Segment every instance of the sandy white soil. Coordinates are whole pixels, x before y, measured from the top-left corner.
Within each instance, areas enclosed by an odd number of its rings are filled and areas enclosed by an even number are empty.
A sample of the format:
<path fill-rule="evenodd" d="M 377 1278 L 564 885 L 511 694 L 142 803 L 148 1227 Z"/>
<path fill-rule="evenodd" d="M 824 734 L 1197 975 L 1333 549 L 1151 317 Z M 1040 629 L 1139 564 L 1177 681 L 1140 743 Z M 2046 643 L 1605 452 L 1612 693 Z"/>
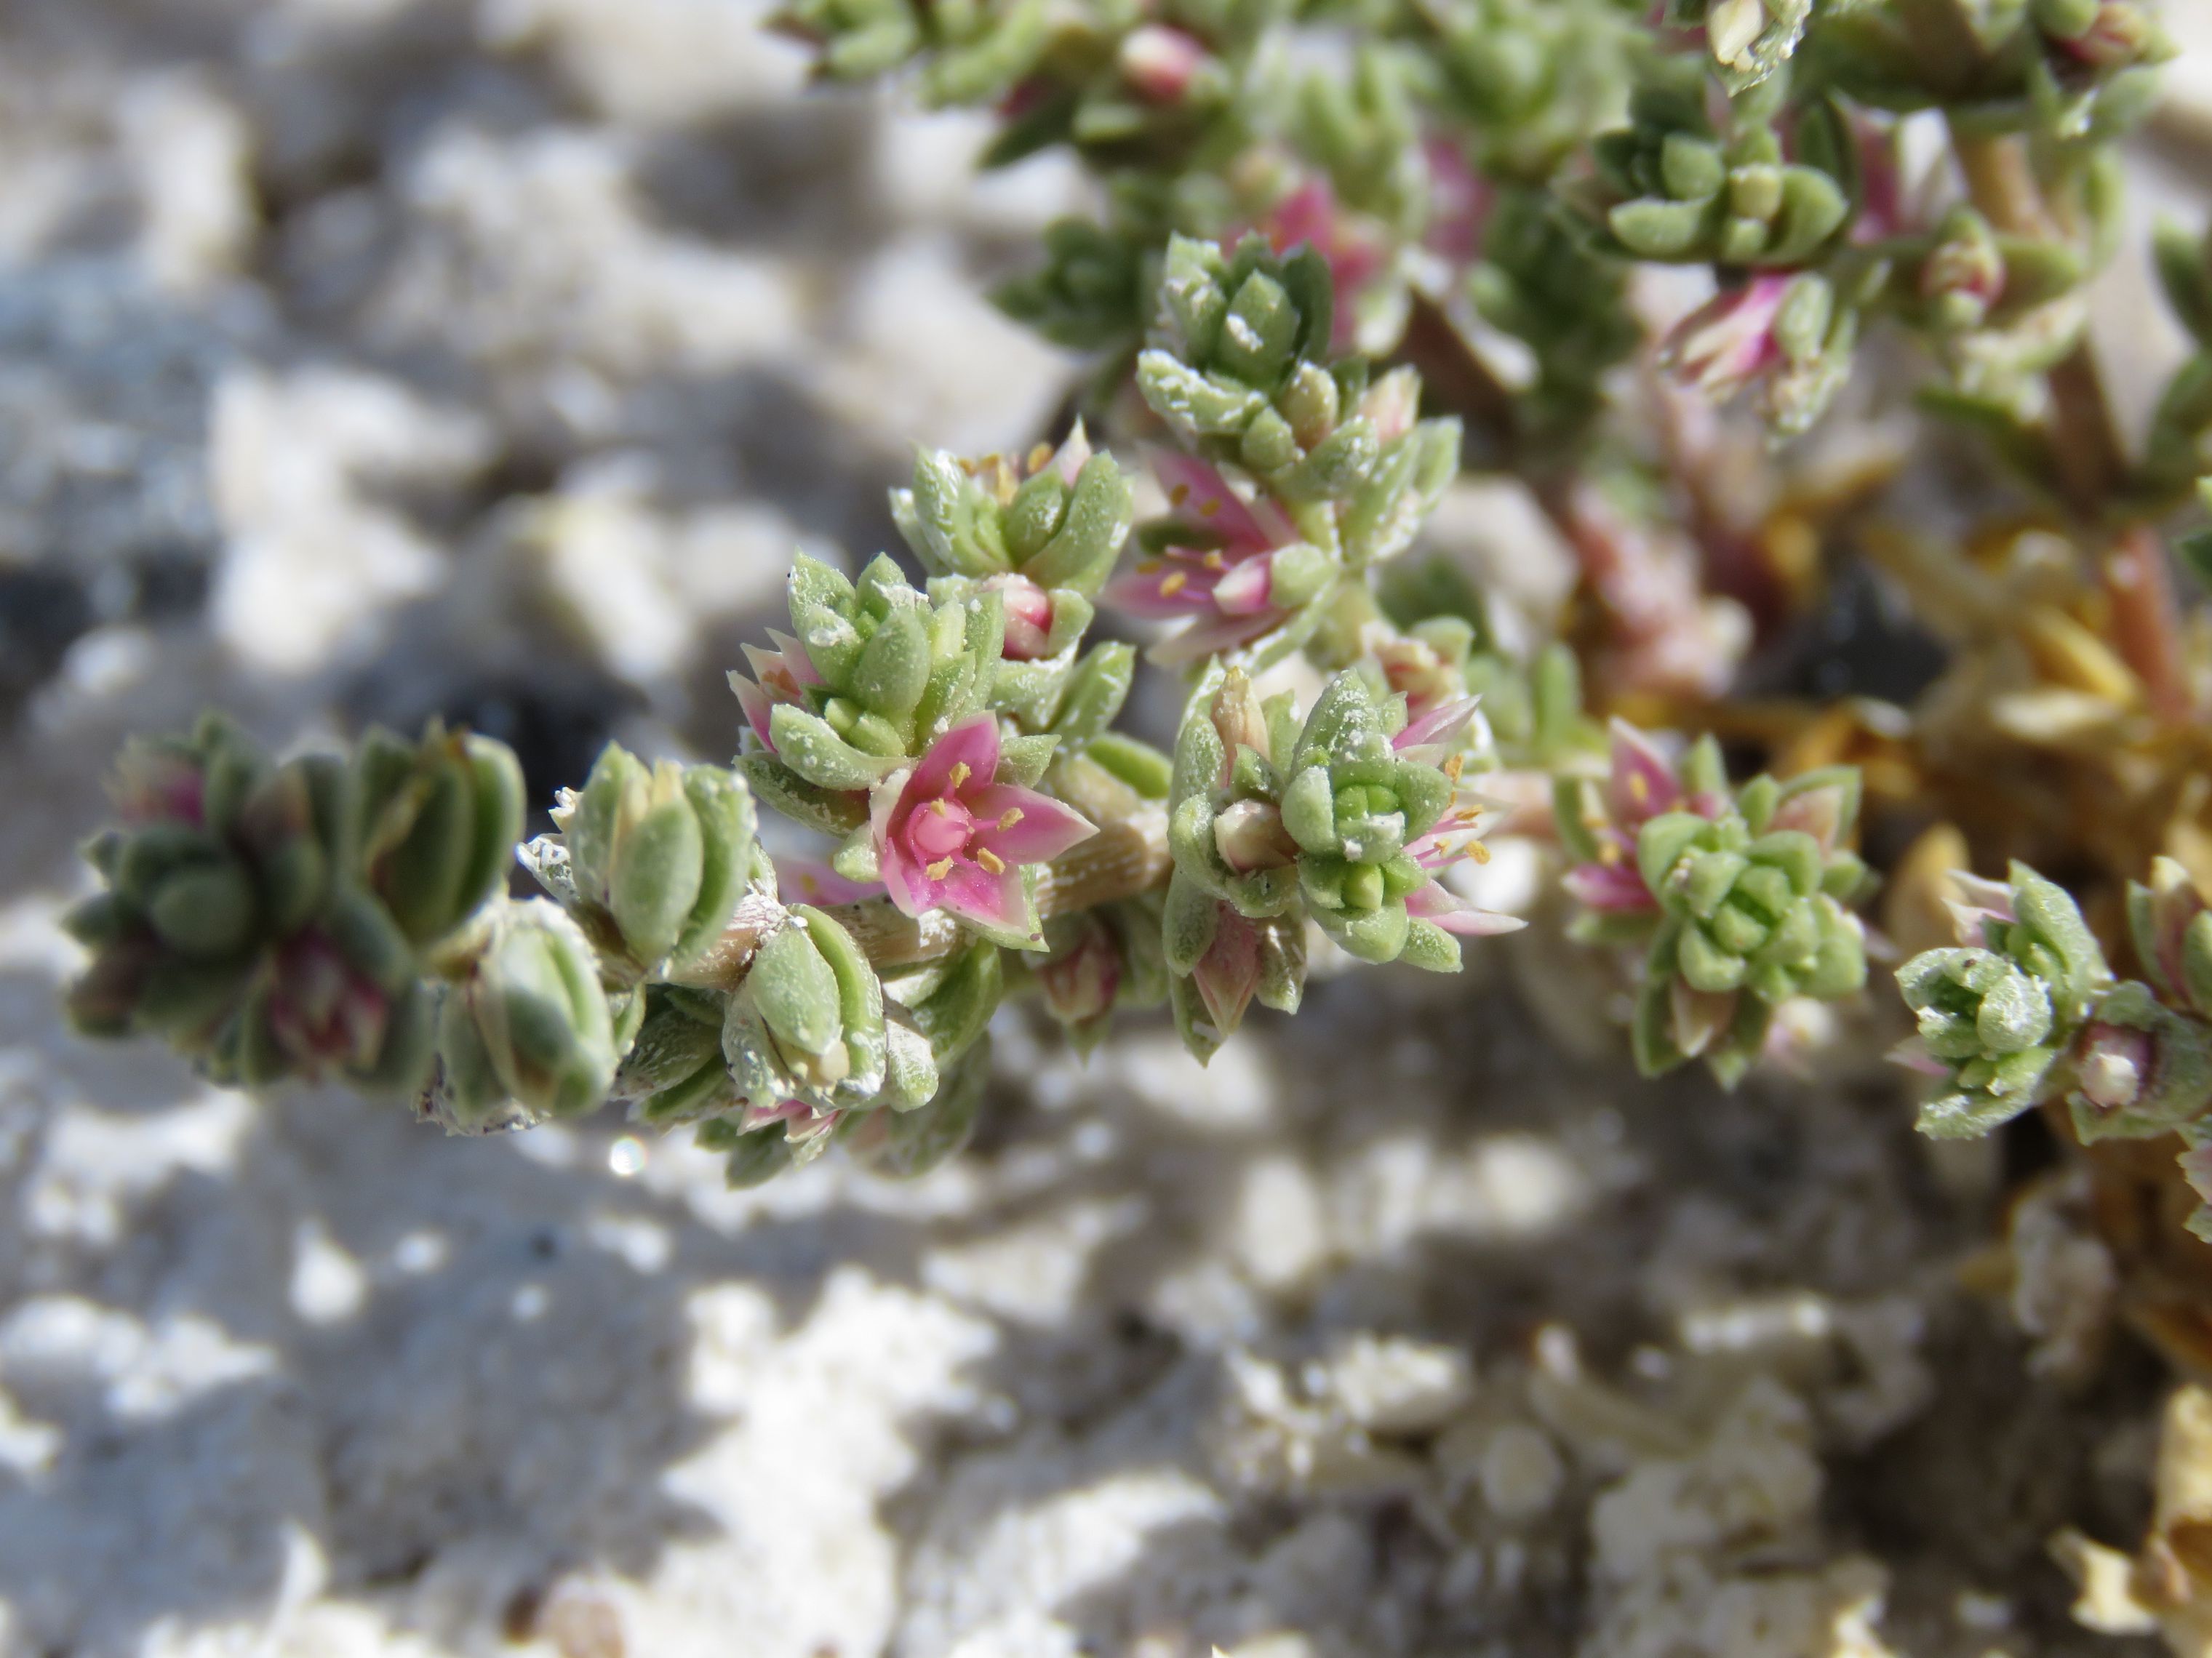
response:
<path fill-rule="evenodd" d="M 603 737 L 719 753 L 736 725 L 720 675 L 773 604 L 792 547 L 865 556 L 890 538 L 881 495 L 915 438 L 971 451 L 1031 441 L 1063 398 L 1071 365 L 996 318 L 978 294 L 1079 186 L 1049 164 L 975 184 L 971 123 L 801 88 L 796 54 L 759 34 L 754 0 L 13 0 L 0 14 L 0 1653 L 13 1658 L 400 1658 L 517 1653 L 551 1658 L 1813 1658 L 2118 1651 L 2074 1628 L 2044 1540 L 2063 1522 L 2124 1542 L 2141 1523 L 2160 1375 L 2124 1343 L 2099 1358 L 2103 1256 L 2053 1209 L 2036 1283 L 2069 1284 L 2073 1323 L 1961 1289 L 1958 1265 L 1989 1236 L 2000 1171 L 1987 1151 L 1929 1152 L 1879 1068 L 1747 1087 L 1636 1084 L 1596 1030 L 1557 1013 L 1586 997 L 1541 944 L 1502 942 L 1452 983 L 1384 975 L 1320 982 L 1296 1024 L 1267 1018 L 1202 1073 L 1152 1024 L 1085 1064 L 1011 1012 L 990 1119 L 969 1154 L 915 1186 L 871 1180 L 830 1159 L 757 1195 L 726 1193 L 712 1161 L 611 1121 L 467 1144 L 339 1096 L 250 1099 L 205 1087 L 159 1051 L 85 1047 L 59 1029 L 55 988 L 74 958 L 53 926 L 120 736 L 219 701 L 279 743 L 453 705 L 520 742 L 543 783 L 574 779 Z M 1510 524 L 1469 496 L 1448 525 Z"/>

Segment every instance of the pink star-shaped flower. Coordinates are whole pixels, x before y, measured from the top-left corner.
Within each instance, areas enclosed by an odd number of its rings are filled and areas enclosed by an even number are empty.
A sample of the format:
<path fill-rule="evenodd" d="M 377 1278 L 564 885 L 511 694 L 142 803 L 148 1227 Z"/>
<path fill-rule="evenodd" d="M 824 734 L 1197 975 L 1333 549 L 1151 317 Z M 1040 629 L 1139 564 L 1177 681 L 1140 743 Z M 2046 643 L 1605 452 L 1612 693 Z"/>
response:
<path fill-rule="evenodd" d="M 897 908 L 911 916 L 938 908 L 991 928 L 1033 935 L 1036 930 L 1020 878 L 1020 866 L 1048 861 L 1097 832 L 1093 824 L 1061 802 L 1036 790 L 994 781 L 1000 761 L 1000 732 L 995 717 L 985 714 L 945 732 L 916 764 L 890 774 L 872 793 L 872 827 L 879 869 L 886 891 Z"/>

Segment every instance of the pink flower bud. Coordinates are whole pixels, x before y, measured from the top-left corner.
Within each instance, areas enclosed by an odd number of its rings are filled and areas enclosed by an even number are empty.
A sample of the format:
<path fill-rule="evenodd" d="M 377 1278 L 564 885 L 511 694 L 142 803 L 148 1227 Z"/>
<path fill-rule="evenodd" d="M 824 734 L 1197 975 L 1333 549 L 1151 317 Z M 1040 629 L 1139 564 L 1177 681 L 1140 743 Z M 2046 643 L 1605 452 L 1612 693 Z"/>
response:
<path fill-rule="evenodd" d="M 1036 969 L 1052 1016 L 1064 1023 L 1079 1024 L 1098 1018 L 1111 1010 L 1117 996 L 1122 972 L 1121 951 L 1109 930 L 1095 921 L 1087 923 L 1079 942 Z"/>
<path fill-rule="evenodd" d="M 2101 1111 L 2118 1111 L 2134 1106 L 2146 1087 L 2155 1060 L 2152 1036 L 2148 1031 L 2097 1021 L 2086 1027 L 2080 1040 L 2076 1067 L 2081 1095 Z"/>
<path fill-rule="evenodd" d="M 1119 53 L 1119 65 L 1124 79 L 1140 95 L 1154 103 L 1169 104 L 1181 101 L 1210 56 L 1204 44 L 1188 32 L 1166 25 L 1146 24 L 1132 31 L 1123 40 Z"/>
<path fill-rule="evenodd" d="M 1720 295 L 1677 325 L 1662 349 L 1662 363 L 1716 402 L 1733 397 L 1770 372 L 1782 367 L 1787 359 L 1775 330 L 1792 279 L 1786 276 L 1768 273 Z"/>
<path fill-rule="evenodd" d="M 1006 626 L 1003 655 L 1009 660 L 1035 660 L 1048 654 L 1048 641 L 1053 619 L 1053 606 L 1049 595 L 1034 582 L 1018 574 L 993 578 L 987 586 L 1000 594 L 1005 610 Z"/>

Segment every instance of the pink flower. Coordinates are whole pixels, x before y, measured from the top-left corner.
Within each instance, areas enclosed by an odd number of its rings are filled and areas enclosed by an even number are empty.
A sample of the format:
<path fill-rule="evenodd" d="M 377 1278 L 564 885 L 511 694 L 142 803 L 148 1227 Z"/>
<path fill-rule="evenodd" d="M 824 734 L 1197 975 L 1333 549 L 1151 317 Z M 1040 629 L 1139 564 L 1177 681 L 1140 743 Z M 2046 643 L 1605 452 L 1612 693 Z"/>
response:
<path fill-rule="evenodd" d="M 836 1125 L 840 1114 L 833 1110 L 820 1110 L 798 1100 L 787 1099 L 771 1103 L 748 1105 L 740 1115 L 738 1126 L 741 1133 L 750 1133 L 780 1125 L 784 1126 L 787 1142 L 794 1145 L 804 1145 L 829 1133 Z"/>
<path fill-rule="evenodd" d="M 129 823 L 173 822 L 199 827 L 204 820 L 204 777 L 201 768 L 182 756 L 148 744 L 134 744 L 126 748 L 118 762 L 112 795 L 118 813 Z"/>
<path fill-rule="evenodd" d="M 1333 317 L 1332 348 L 1340 353 L 1352 349 L 1357 331 L 1357 296 L 1388 267 L 1388 252 L 1379 237 L 1352 226 L 1338 204 L 1328 180 L 1316 177 L 1278 202 L 1259 228 L 1279 254 L 1285 254 L 1302 244 L 1312 246 L 1329 268 L 1336 301 Z M 1236 237 L 1224 239 L 1233 247 Z"/>
<path fill-rule="evenodd" d="M 1568 871 L 1561 883 L 1570 895 L 1591 910 L 1621 914 L 1656 912 L 1660 907 L 1638 873 L 1635 854 L 1638 833 L 1645 823 L 1668 811 L 1688 811 L 1710 817 L 1719 815 L 1726 802 L 1709 795 L 1690 795 L 1681 781 L 1674 762 L 1650 737 L 1622 720 L 1612 721 L 1610 766 L 1603 793 L 1608 823 L 1594 831 L 1600 856 Z M 1820 817 L 1819 805 L 1809 800 L 1802 809 L 1808 822 L 1784 827 L 1810 827 Z"/>
<path fill-rule="evenodd" d="M 1846 117 L 1858 164 L 1861 203 L 1849 234 L 1854 244 L 1868 244 L 1905 234 L 1913 227 L 1915 216 L 1906 200 L 1895 127 L 1854 110 Z"/>
<path fill-rule="evenodd" d="M 2143 60 L 2160 39 L 2156 25 L 2143 7 L 2131 0 L 2105 0 L 2090 27 L 2075 39 L 2057 40 L 2058 49 L 2092 69 L 2119 69 Z"/>
<path fill-rule="evenodd" d="M 994 781 L 1000 761 L 1000 732 L 995 717 L 985 714 L 956 726 L 937 740 L 916 764 L 891 774 L 873 791 L 872 817 L 875 849 L 886 891 L 899 911 L 915 917 L 935 908 L 989 927 L 1036 933 L 1019 872 L 1020 865 L 1046 862 L 1096 833 L 1095 826 L 1068 806 L 1036 790 Z"/>
<path fill-rule="evenodd" d="M 785 902 L 803 903 L 817 907 L 834 907 L 881 895 L 880 884 L 851 882 L 837 873 L 830 865 L 809 859 L 781 856 L 774 860 L 779 891 Z"/>
<path fill-rule="evenodd" d="M 1109 583 L 1103 596 L 1107 602 L 1134 616 L 1155 619 L 1197 618 L 1194 626 L 1156 647 L 1151 654 L 1163 663 L 1188 663 L 1251 642 L 1279 627 L 1291 613 L 1274 602 L 1274 562 L 1279 550 L 1298 541 L 1296 531 L 1278 508 L 1264 500 L 1243 501 L 1213 467 L 1178 452 L 1155 452 L 1150 458 L 1154 472 L 1166 490 L 1176 526 L 1188 534 L 1192 545 L 1169 547 L 1161 556 L 1142 559 L 1133 572 Z"/>
<path fill-rule="evenodd" d="M 1945 898 L 1944 904 L 1953 920 L 1955 935 L 1962 944 L 1980 946 L 1985 944 L 1986 923 L 2010 924 L 2015 920 L 2012 890 L 2007 883 L 1980 878 L 1963 871 L 1953 871 L 1949 878 L 1953 888 L 1960 895 L 1958 899 Z"/>
<path fill-rule="evenodd" d="M 1409 720 L 1417 722 L 1425 715 L 1464 695 L 1464 679 L 1456 668 L 1426 641 L 1412 636 L 1382 639 L 1371 646 L 1369 653 L 1382 670 L 1389 689 L 1405 697 Z"/>
<path fill-rule="evenodd" d="M 1053 1017 L 1066 1024 L 1081 1025 L 1102 1017 L 1114 1007 L 1122 974 L 1121 950 L 1108 926 L 1087 918 L 1079 941 L 1035 970 Z"/>
<path fill-rule="evenodd" d="M 1447 932 L 1465 936 L 1490 936 L 1519 930 L 1527 924 L 1521 918 L 1481 909 L 1442 884 L 1441 874 L 1464 860 L 1486 864 L 1491 854 L 1480 838 L 1492 819 L 1486 801 L 1464 791 L 1431 829 L 1408 844 L 1405 851 L 1419 866 L 1431 873 L 1428 883 L 1407 896 L 1407 910 L 1413 918 L 1428 920 Z M 1456 778 L 1456 760 L 1447 762 L 1447 772 Z"/>
<path fill-rule="evenodd" d="M 1776 332 L 1776 325 L 1793 279 L 1790 275 L 1769 273 L 1755 276 L 1741 287 L 1724 291 L 1676 325 L 1662 349 L 1661 361 L 1679 377 L 1716 402 L 1725 401 L 1784 365 L 1787 360 Z"/>
<path fill-rule="evenodd" d="M 1437 134 L 1425 139 L 1422 148 L 1428 164 L 1431 213 L 1425 246 L 1457 267 L 1473 264 L 1481 251 L 1484 228 L 1494 199 L 1491 185 L 1471 167 L 1459 144 Z"/>
<path fill-rule="evenodd" d="M 1431 705 L 1415 717 L 1392 739 L 1393 749 L 1399 757 L 1410 762 L 1442 766 L 1475 713 L 1480 699 L 1472 695 L 1463 695 Z"/>
<path fill-rule="evenodd" d="M 329 1065 L 365 1067 L 373 1063 L 383 1047 L 390 1012 L 388 997 L 348 961 L 326 934 L 315 928 L 295 935 L 280 946 L 275 957 L 266 1017 L 269 1030 L 280 1049 L 312 1075 Z"/>
<path fill-rule="evenodd" d="M 749 644 L 743 648 L 756 677 L 750 680 L 732 671 L 728 678 L 748 722 L 763 746 L 772 749 L 770 718 L 774 706 L 781 702 L 805 707 L 805 689 L 823 683 L 803 646 L 791 636 L 770 629 L 769 636 L 776 648 L 769 651 Z"/>
<path fill-rule="evenodd" d="M 1036 660 L 1047 655 L 1054 610 L 1048 594 L 1035 582 L 1017 573 L 990 578 L 985 584 L 986 590 L 999 592 L 1004 606 L 1006 623 L 1003 654 L 1008 660 Z"/>
<path fill-rule="evenodd" d="M 1153 103 L 1171 104 L 1181 101 L 1210 57 L 1204 43 L 1187 31 L 1167 25 L 1145 24 L 1133 29 L 1121 43 L 1117 59 L 1123 78 L 1140 96 Z"/>

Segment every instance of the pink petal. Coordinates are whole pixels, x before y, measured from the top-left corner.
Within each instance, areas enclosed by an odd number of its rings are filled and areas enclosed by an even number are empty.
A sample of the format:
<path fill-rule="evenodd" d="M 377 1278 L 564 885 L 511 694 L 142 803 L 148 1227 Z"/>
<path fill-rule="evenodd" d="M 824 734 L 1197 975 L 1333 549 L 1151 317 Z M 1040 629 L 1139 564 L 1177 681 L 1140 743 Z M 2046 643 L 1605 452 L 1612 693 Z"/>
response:
<path fill-rule="evenodd" d="M 1393 749 L 1399 750 L 1443 744 L 1455 737 L 1473 717 L 1480 699 L 1477 696 L 1468 696 L 1444 703 L 1413 720 L 1393 739 Z"/>
<path fill-rule="evenodd" d="M 1046 862 L 1097 833 L 1096 826 L 1073 808 L 1038 791 L 1011 785 L 992 784 L 967 791 L 963 797 L 979 823 L 969 842 L 972 848 L 989 851 L 1011 865 Z M 1004 828 L 1000 825 L 1018 812 L 1019 817 Z"/>
<path fill-rule="evenodd" d="M 1659 904 L 1632 865 L 1589 863 L 1570 870 L 1562 878 L 1562 885 L 1571 896 L 1591 909 L 1609 913 L 1633 913 L 1656 910 Z"/>
<path fill-rule="evenodd" d="M 748 724 L 764 748 L 773 749 L 770 733 L 771 700 L 756 683 L 733 671 L 729 676 L 729 682 Z"/>
<path fill-rule="evenodd" d="M 1202 461 L 1177 451 L 1150 448 L 1146 452 L 1148 464 L 1167 495 L 1175 518 L 1203 527 L 1225 538 L 1229 550 L 1247 555 L 1296 540 L 1295 532 L 1280 510 L 1264 500 L 1248 502 L 1237 494 L 1217 470 Z"/>
<path fill-rule="evenodd" d="M 1011 865 L 995 875 L 974 864 L 959 861 L 943 880 L 927 883 L 933 890 L 933 908 L 940 908 L 952 914 L 1000 928 L 1011 928 L 1024 916 L 1024 902 L 1019 872 Z"/>
<path fill-rule="evenodd" d="M 1162 665 L 1181 665 L 1240 647 L 1273 631 L 1287 618 L 1287 612 L 1267 611 L 1255 616 L 1243 617 L 1225 616 L 1212 621 L 1203 621 L 1152 647 L 1147 653 L 1151 660 Z"/>
<path fill-rule="evenodd" d="M 1263 556 L 1249 559 L 1231 568 L 1213 586 L 1212 601 L 1224 613 L 1251 616 L 1268 610 L 1272 588 L 1272 558 Z"/>
<path fill-rule="evenodd" d="M 1408 914 L 1431 922 L 1446 932 L 1463 936 L 1496 936 L 1520 930 L 1528 925 L 1522 918 L 1480 909 L 1433 880 L 1407 897 Z"/>
<path fill-rule="evenodd" d="M 1626 721 L 1615 718 L 1611 724 L 1611 770 L 1607 786 L 1607 805 L 1616 823 L 1632 829 L 1652 817 L 1680 808 L 1686 797 L 1671 762 L 1652 740 Z"/>
<path fill-rule="evenodd" d="M 1824 851 L 1834 851 L 1840 834 L 1846 790 L 1840 785 L 1832 785 L 1799 793 L 1783 801 L 1775 812 L 1769 828 L 1775 830 L 1798 830 L 1812 834 Z"/>
<path fill-rule="evenodd" d="M 953 774 L 963 764 L 968 768 L 958 793 L 989 781 L 997 771 L 1000 756 L 1000 731 L 996 716 L 984 713 L 961 723 L 940 736 L 914 768 L 911 779 L 902 796 L 902 804 L 917 806 L 927 800 L 955 793 Z"/>
<path fill-rule="evenodd" d="M 768 635 L 798 683 L 803 686 L 816 686 L 824 683 L 803 645 L 793 636 L 769 629 Z"/>
<path fill-rule="evenodd" d="M 1947 1078 L 1950 1074 L 1949 1067 L 1929 1054 L 1917 1037 L 1907 1037 L 1891 1048 L 1886 1057 L 1893 1063 L 1920 1075 L 1936 1078 Z"/>
<path fill-rule="evenodd" d="M 1219 573 L 1206 568 L 1195 559 L 1170 555 L 1149 570 L 1139 569 L 1112 580 L 1101 593 L 1103 602 L 1124 613 L 1147 619 L 1173 619 L 1214 608 L 1213 591 L 1221 578 Z M 1178 574 L 1182 578 L 1170 592 L 1167 586 Z"/>
<path fill-rule="evenodd" d="M 890 774 L 871 793 L 871 835 L 885 892 L 901 913 L 917 917 L 931 907 L 922 868 L 906 851 L 903 836 L 894 832 L 913 808 L 905 800 L 915 774 L 904 769 Z"/>
<path fill-rule="evenodd" d="M 783 857 L 774 859 L 780 894 L 786 903 L 803 903 L 821 907 L 836 906 L 877 896 L 883 890 L 881 883 L 855 883 L 841 876 L 829 865 L 814 859 L 793 857 Z"/>

